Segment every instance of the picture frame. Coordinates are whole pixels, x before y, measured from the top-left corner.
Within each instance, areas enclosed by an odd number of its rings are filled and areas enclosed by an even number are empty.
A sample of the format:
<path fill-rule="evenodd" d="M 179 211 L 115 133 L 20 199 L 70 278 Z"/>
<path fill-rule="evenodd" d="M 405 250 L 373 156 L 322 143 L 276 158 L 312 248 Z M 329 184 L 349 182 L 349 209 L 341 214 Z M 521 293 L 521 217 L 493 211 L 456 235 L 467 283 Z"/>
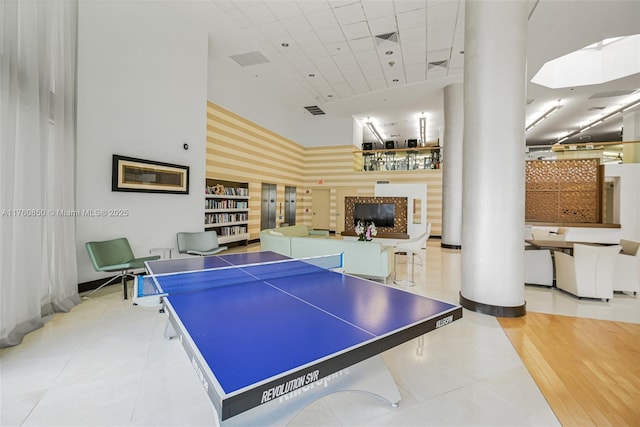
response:
<path fill-rule="evenodd" d="M 112 191 L 156 193 L 189 194 L 189 167 L 181 165 L 123 156 L 114 154 L 112 161 Z"/>

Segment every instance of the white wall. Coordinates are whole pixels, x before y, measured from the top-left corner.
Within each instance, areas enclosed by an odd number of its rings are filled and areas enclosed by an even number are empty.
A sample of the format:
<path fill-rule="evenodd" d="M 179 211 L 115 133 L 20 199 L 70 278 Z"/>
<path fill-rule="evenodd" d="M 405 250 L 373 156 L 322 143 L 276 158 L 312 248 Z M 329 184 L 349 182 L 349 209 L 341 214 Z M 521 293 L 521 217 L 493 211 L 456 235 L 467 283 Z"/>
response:
<path fill-rule="evenodd" d="M 621 227 L 620 231 L 621 238 L 640 241 L 640 163 L 624 163 L 622 164 L 609 164 L 605 165 L 605 178 L 616 178 L 616 183 L 619 188 L 616 188 L 618 203 L 617 203 L 619 210 L 614 213 L 614 217 L 619 220 Z"/>
<path fill-rule="evenodd" d="M 279 104 L 279 100 L 261 86 L 259 78 L 254 82 L 250 80 L 239 78 L 245 70 L 241 70 L 240 66 L 227 60 L 215 51 L 210 53 L 213 57 L 209 59 L 209 83 L 207 95 L 209 100 L 251 121 L 295 142 L 304 146 L 321 146 L 344 145 L 353 144 L 353 118 L 334 118 L 329 115 L 310 116 L 303 107 L 307 105 L 316 105 L 313 101 L 305 104 L 301 99 L 300 104 L 293 108 L 286 108 Z"/>
<path fill-rule="evenodd" d="M 209 2 L 176 2 L 170 1 L 118 2 L 80 1 L 79 5 L 77 123 L 77 176 L 76 201 L 78 209 L 128 209 L 128 217 L 77 217 L 77 249 L 79 281 L 84 282 L 101 277 L 92 268 L 84 247 L 86 241 L 107 239 L 124 236 L 128 238 L 136 255 L 145 257 L 153 247 L 175 246 L 176 232 L 201 230 L 203 222 L 203 191 L 205 164 L 207 73 L 207 52 L 208 38 L 204 20 L 212 10 Z M 111 163 L 113 154 L 123 155 L 190 166 L 190 193 L 186 195 L 111 192 Z M 181 147 L 188 141 L 190 148 L 187 152 Z"/>

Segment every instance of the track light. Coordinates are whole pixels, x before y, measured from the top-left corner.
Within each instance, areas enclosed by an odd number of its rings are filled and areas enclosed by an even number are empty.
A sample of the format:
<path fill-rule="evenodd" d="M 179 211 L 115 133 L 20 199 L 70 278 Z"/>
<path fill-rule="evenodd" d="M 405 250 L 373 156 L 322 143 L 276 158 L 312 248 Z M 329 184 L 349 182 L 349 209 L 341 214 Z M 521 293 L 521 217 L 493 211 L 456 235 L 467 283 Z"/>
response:
<path fill-rule="evenodd" d="M 562 106 L 560 105 L 555 105 L 534 121 L 528 126 L 526 127 L 525 132 L 529 131 L 532 128 L 547 118 L 551 115 L 559 110 Z"/>
<path fill-rule="evenodd" d="M 577 134 L 592 128 L 602 123 L 620 113 L 622 113 L 639 105 L 640 105 L 640 99 L 636 99 L 636 100 L 606 115 L 591 122 L 577 130 L 572 131 L 567 133 L 564 137 L 560 138 L 556 143 L 558 144 Z"/>
<path fill-rule="evenodd" d="M 367 126 L 371 132 L 376 138 L 378 142 L 384 146 L 384 141 L 383 139 L 375 127 L 372 122 L 368 121 L 366 123 Z"/>

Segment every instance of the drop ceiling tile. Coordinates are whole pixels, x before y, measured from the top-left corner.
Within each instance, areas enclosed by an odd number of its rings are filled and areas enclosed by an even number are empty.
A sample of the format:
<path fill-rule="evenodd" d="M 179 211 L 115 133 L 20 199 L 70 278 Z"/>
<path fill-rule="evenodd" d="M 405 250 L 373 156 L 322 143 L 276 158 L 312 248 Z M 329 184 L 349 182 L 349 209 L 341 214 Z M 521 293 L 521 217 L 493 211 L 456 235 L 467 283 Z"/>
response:
<path fill-rule="evenodd" d="M 372 91 L 376 91 L 385 89 L 388 87 L 386 81 L 386 79 L 382 78 L 381 79 L 369 80 L 368 81 L 369 86 L 371 87 Z"/>
<path fill-rule="evenodd" d="M 424 57 L 426 56 L 427 48 L 427 44 L 426 40 L 422 41 L 409 43 L 402 43 L 402 55 L 406 57 L 406 56 L 421 55 Z"/>
<path fill-rule="evenodd" d="M 228 12 L 227 15 L 238 27 L 242 29 L 246 29 L 251 27 L 255 24 L 241 11 L 236 9 Z"/>
<path fill-rule="evenodd" d="M 363 74 L 367 80 L 367 81 L 384 79 L 384 74 L 380 65 L 377 61 L 376 63 L 361 63 L 362 71 Z"/>
<path fill-rule="evenodd" d="M 342 83 L 344 84 L 334 85 L 333 88 L 335 91 L 341 98 L 345 98 L 350 97 L 354 95 L 354 93 L 350 86 L 346 83 Z"/>
<path fill-rule="evenodd" d="M 317 30 L 316 32 L 318 36 L 323 43 L 329 43 L 344 42 L 345 40 L 344 36 L 343 36 L 341 31 L 336 31 L 336 28 L 329 28 L 331 29 Z"/>
<path fill-rule="evenodd" d="M 431 50 L 427 51 L 427 63 L 449 60 L 451 52 L 451 50 L 449 49 L 440 49 L 438 50 Z"/>
<path fill-rule="evenodd" d="M 305 16 L 299 15 L 301 16 L 292 17 L 282 20 L 281 22 L 283 26 L 291 35 L 295 36 L 299 34 L 304 34 L 312 32 L 312 30 L 308 21 Z"/>
<path fill-rule="evenodd" d="M 332 57 L 336 65 L 342 70 L 342 66 L 349 65 L 353 65 L 357 64 L 357 62 L 355 58 L 352 53 L 347 52 L 340 54 L 336 55 L 332 55 Z"/>
<path fill-rule="evenodd" d="M 407 79 L 407 83 L 412 83 L 422 81 L 425 79 L 426 73 L 426 64 L 405 64 L 405 74 Z"/>
<path fill-rule="evenodd" d="M 275 21 L 277 21 L 276 17 L 271 11 L 265 3 L 260 3 L 247 7 L 242 7 L 243 12 L 253 23 L 257 25 Z"/>
<path fill-rule="evenodd" d="M 456 20 L 448 20 L 446 21 L 438 21 L 431 24 L 427 27 L 427 37 L 442 37 L 444 36 L 453 38 L 454 33 L 456 28 Z"/>
<path fill-rule="evenodd" d="M 359 63 L 364 64 L 370 63 L 374 63 L 374 62 L 379 64 L 379 60 L 377 52 L 374 50 L 368 50 L 370 51 L 358 52 L 354 52 L 354 55 Z"/>
<path fill-rule="evenodd" d="M 302 16 L 303 14 L 302 10 L 298 6 L 295 2 L 289 1 L 272 1 L 270 2 L 266 2 L 266 4 L 274 15 L 280 20 L 288 19 L 294 17 Z"/>
<path fill-rule="evenodd" d="M 340 26 L 331 10 L 326 10 L 324 11 L 317 12 L 306 15 L 312 27 L 317 31 L 329 29 L 335 29 Z"/>
<path fill-rule="evenodd" d="M 402 30 L 399 35 L 400 42 L 404 47 L 408 43 L 412 42 L 421 41 L 426 41 L 427 34 L 426 27 L 416 27 Z"/>
<path fill-rule="evenodd" d="M 362 22 L 366 20 L 364 13 L 363 8 L 360 2 L 351 2 L 348 4 L 333 8 L 333 12 L 341 25 L 344 25 L 358 22 Z"/>
<path fill-rule="evenodd" d="M 426 8 L 427 2 L 426 0 L 394 0 L 395 10 L 397 14 L 403 13 L 403 12 Z"/>
<path fill-rule="evenodd" d="M 408 65 L 410 64 L 413 65 L 419 64 L 426 65 L 427 61 L 425 52 L 415 54 L 407 55 L 403 55 L 403 62 Z"/>
<path fill-rule="evenodd" d="M 426 27 L 426 15 L 424 9 L 420 9 L 418 10 L 410 11 L 398 14 L 397 17 L 398 27 L 401 33 L 405 29 L 419 27 Z"/>
<path fill-rule="evenodd" d="M 442 2 L 428 2 L 427 7 L 427 23 L 432 23 L 438 21 L 456 19 L 458 14 L 458 10 L 460 3 L 459 1 L 444 1 Z"/>
<path fill-rule="evenodd" d="M 275 44 L 280 44 L 284 42 L 288 42 L 290 37 L 289 33 L 281 23 L 277 21 L 257 25 L 258 28 L 267 39 L 272 41 Z"/>
<path fill-rule="evenodd" d="M 396 23 L 395 17 L 384 17 L 373 19 L 368 21 L 370 29 L 372 35 L 376 36 L 376 35 L 389 33 L 398 31 Z"/>
<path fill-rule="evenodd" d="M 293 39 L 296 44 L 303 48 L 310 47 L 314 47 L 319 45 L 324 46 L 322 42 L 318 36 L 315 32 L 311 31 L 311 32 L 296 34 Z"/>
<path fill-rule="evenodd" d="M 363 21 L 355 23 L 344 25 L 343 24 L 342 31 L 344 35 L 347 40 L 351 40 L 363 38 L 371 35 L 367 23 Z"/>
<path fill-rule="evenodd" d="M 321 0 L 310 1 L 308 0 L 300 0 L 296 2 L 299 7 L 305 14 L 309 14 L 317 12 L 322 11 L 330 10 L 330 5 L 327 1 Z"/>
<path fill-rule="evenodd" d="M 385 17 L 393 17 L 395 13 L 393 2 L 387 1 L 364 1 L 362 4 L 366 16 L 368 20 L 370 20 Z"/>
<path fill-rule="evenodd" d="M 452 44 L 452 38 L 444 36 L 445 37 L 439 36 L 441 37 L 428 37 L 427 42 L 427 47 L 426 45 L 428 51 L 433 51 L 444 50 L 450 48 Z"/>
<path fill-rule="evenodd" d="M 365 37 L 357 39 L 348 41 L 348 44 L 352 52 L 359 53 L 370 52 L 375 55 L 375 45 L 373 41 L 372 37 Z"/>
<path fill-rule="evenodd" d="M 328 53 L 332 56 L 343 55 L 347 54 L 351 55 L 351 51 L 347 42 L 343 41 L 338 42 L 324 44 Z"/>

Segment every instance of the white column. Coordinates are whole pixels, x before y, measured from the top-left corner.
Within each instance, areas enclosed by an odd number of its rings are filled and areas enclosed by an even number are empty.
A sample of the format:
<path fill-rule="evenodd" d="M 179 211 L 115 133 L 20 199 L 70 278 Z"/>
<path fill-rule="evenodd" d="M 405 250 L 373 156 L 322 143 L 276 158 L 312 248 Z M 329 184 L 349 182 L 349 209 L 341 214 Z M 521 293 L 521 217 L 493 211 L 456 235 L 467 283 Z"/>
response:
<path fill-rule="evenodd" d="M 628 111 L 623 113 L 623 141 L 640 141 L 640 111 Z M 623 144 L 623 155 L 624 163 L 640 163 L 640 143 L 636 143 Z"/>
<path fill-rule="evenodd" d="M 523 1 L 474 1 L 466 1 L 464 100 L 463 183 L 462 272 L 461 305 L 471 310 L 498 316 L 514 317 L 525 315 L 524 286 L 524 254 L 523 245 L 525 185 L 524 157 L 525 135 L 526 58 L 527 16 L 528 3 Z"/>
<path fill-rule="evenodd" d="M 441 246 L 446 248 L 461 249 L 462 220 L 462 181 L 463 159 L 463 122 L 464 118 L 463 103 L 463 83 L 457 83 L 444 87 L 444 118 L 443 153 L 444 157 L 443 176 L 442 221 Z"/>

